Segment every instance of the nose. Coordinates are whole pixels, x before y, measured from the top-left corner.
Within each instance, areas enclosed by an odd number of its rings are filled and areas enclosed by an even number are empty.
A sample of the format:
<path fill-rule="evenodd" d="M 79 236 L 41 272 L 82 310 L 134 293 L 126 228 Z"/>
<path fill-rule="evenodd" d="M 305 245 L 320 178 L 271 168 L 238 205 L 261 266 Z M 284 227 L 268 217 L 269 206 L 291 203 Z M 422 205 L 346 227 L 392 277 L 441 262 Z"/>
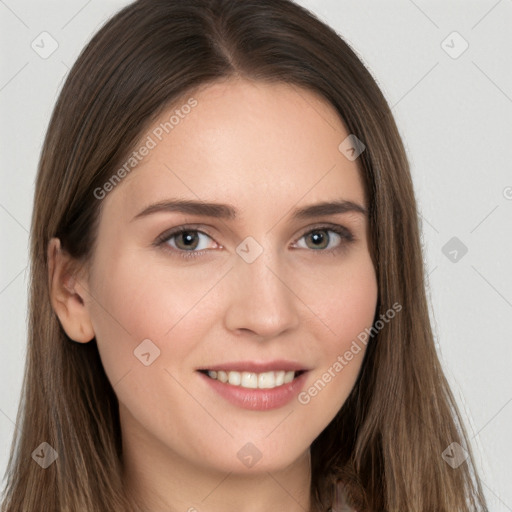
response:
<path fill-rule="evenodd" d="M 278 256 L 271 255 L 266 249 L 255 261 L 249 263 L 240 257 L 236 258 L 234 267 L 230 273 L 230 290 L 227 310 L 225 316 L 225 328 L 237 334 L 248 331 L 262 341 L 268 339 L 274 338 L 287 331 L 291 331 L 299 325 L 299 313 L 298 308 L 300 301 L 296 294 L 290 274 L 278 260 Z"/>

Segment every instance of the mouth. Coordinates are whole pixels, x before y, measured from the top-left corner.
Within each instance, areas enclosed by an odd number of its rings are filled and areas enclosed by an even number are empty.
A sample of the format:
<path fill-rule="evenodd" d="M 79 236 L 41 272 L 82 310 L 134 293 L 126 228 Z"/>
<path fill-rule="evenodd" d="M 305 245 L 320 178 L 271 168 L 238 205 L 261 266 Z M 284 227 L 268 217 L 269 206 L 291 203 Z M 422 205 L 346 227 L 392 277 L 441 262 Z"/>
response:
<path fill-rule="evenodd" d="M 310 370 L 299 363 L 285 360 L 263 361 L 249 361 L 245 360 L 206 367 L 196 369 L 197 373 L 214 393 L 239 408 L 257 411 L 268 411 L 286 406 L 293 400 L 304 386 Z"/>
<path fill-rule="evenodd" d="M 299 363 L 285 360 L 264 361 L 256 361 L 252 360 L 227 363 L 196 369 L 205 384 L 217 395 L 239 408 L 257 411 L 268 411 L 286 406 L 291 403 L 304 386 L 310 370 Z"/>
<path fill-rule="evenodd" d="M 211 370 L 206 369 L 198 371 L 211 379 L 229 385 L 249 389 L 275 389 L 291 383 L 307 370 L 282 370 L 261 372 L 226 370 Z"/>

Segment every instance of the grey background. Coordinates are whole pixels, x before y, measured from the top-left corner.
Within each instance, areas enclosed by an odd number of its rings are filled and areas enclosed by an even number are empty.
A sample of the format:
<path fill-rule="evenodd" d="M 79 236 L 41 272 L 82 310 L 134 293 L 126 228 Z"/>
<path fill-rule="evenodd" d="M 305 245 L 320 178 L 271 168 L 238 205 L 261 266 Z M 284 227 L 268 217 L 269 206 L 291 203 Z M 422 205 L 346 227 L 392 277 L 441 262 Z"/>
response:
<path fill-rule="evenodd" d="M 510 485 L 512 443 L 510 435 L 512 423 L 512 343 L 510 332 L 512 309 L 512 0 L 449 1 L 401 0 L 374 2 L 366 0 L 301 0 L 301 4 L 313 10 L 347 40 L 370 69 L 390 103 L 408 151 L 423 224 L 423 238 L 436 343 L 446 373 L 465 417 L 492 512 L 512 511 L 512 489 Z M 43 137 L 63 79 L 84 45 L 107 18 L 129 2 L 123 1 L 76 0 L 70 1 L 0 0 L 1 67 L 0 76 L 0 224 L 1 233 L 0 306 L 2 328 L 0 367 L 0 472 L 3 477 L 15 421 L 26 352 L 27 248 L 35 174 Z M 44 60 L 31 46 L 33 41 L 41 46 L 41 32 L 47 31 L 58 44 L 56 51 Z M 470 46 L 459 56 L 463 41 L 451 35 L 455 30 Z M 462 243 L 469 251 L 462 256 Z"/>

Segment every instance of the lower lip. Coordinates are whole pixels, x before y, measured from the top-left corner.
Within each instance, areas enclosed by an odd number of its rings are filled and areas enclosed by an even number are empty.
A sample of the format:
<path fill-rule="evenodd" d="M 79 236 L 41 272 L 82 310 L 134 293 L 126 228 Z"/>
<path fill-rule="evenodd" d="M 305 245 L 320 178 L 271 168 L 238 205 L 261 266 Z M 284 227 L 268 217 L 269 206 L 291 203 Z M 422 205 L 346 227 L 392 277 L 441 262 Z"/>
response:
<path fill-rule="evenodd" d="M 232 404 L 244 409 L 262 411 L 276 409 L 284 406 L 292 401 L 297 395 L 303 387 L 308 372 L 304 372 L 289 383 L 270 389 L 247 388 L 228 384 L 209 377 L 203 373 L 199 373 L 215 391 Z"/>

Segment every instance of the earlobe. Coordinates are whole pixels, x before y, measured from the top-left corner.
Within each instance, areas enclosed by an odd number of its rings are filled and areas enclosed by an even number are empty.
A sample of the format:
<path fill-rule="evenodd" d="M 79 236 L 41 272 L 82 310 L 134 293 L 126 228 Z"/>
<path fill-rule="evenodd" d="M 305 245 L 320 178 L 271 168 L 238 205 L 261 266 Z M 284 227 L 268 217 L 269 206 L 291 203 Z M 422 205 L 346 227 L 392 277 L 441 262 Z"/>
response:
<path fill-rule="evenodd" d="M 70 339 L 82 343 L 86 343 L 92 340 L 95 335 L 84 297 L 72 268 L 76 267 L 71 256 L 62 249 L 59 238 L 51 238 L 47 248 L 49 288 L 52 306 L 64 330 Z"/>

